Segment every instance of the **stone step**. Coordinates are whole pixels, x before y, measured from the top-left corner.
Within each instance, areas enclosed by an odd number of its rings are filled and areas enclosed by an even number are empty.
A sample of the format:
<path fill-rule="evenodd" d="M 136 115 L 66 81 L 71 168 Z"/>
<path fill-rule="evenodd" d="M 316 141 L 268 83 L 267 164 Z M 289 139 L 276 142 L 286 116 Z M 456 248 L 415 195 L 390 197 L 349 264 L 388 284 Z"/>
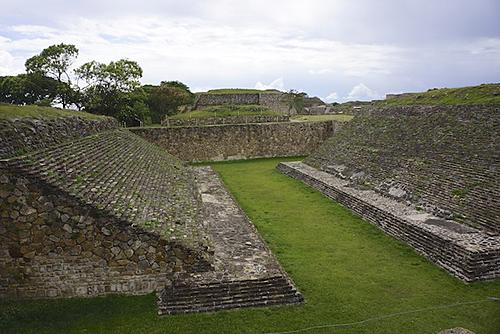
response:
<path fill-rule="evenodd" d="M 207 301 L 213 301 L 214 299 L 221 300 L 229 299 L 234 298 L 246 298 L 254 296 L 265 297 L 265 296 L 284 295 L 294 295 L 298 293 L 295 289 L 288 287 L 272 287 L 268 291 L 258 290 L 249 290 L 242 292 L 238 291 L 234 292 L 215 292 L 210 294 L 206 294 L 183 296 L 164 296 L 163 299 L 164 303 L 170 305 L 195 302 L 197 303 Z"/>
<path fill-rule="evenodd" d="M 204 312 L 235 308 L 263 306 L 282 304 L 293 304 L 303 302 L 303 297 L 286 278 L 282 277 L 271 277 L 273 278 L 224 282 L 216 282 L 200 285 L 195 287 L 183 286 L 175 286 L 162 292 L 158 303 L 159 307 L 159 314 L 171 314 L 197 312 Z"/>
<path fill-rule="evenodd" d="M 213 284 L 206 286 L 198 286 L 194 287 L 184 286 L 174 286 L 174 287 L 164 291 L 164 294 L 187 295 L 203 293 L 209 293 L 212 291 L 235 291 L 247 289 L 253 289 L 257 290 L 260 289 L 264 290 L 276 286 L 287 286 L 290 284 L 284 278 L 283 280 L 269 281 L 261 281 L 247 282 L 223 283 L 219 283 Z"/>
<path fill-rule="evenodd" d="M 159 314 L 175 314 L 182 313 L 205 312 L 236 308 L 254 307 L 261 306 L 269 306 L 281 304 L 297 304 L 303 302 L 303 297 L 297 293 L 287 295 L 261 296 L 248 296 L 245 298 L 233 298 L 225 300 L 214 300 L 210 302 L 175 305 L 161 305 L 159 308 Z"/>

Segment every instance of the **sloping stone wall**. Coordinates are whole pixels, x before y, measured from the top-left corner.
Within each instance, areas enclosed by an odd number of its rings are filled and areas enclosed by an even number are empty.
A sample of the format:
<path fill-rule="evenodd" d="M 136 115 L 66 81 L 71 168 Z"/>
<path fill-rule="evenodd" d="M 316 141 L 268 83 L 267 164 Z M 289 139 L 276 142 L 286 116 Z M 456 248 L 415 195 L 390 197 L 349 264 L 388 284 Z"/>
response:
<path fill-rule="evenodd" d="M 165 240 L 159 235 L 103 214 L 92 207 L 84 205 L 70 196 L 45 184 L 0 168 L 0 298 L 86 297 L 113 293 L 144 294 L 160 290 L 171 283 L 172 279 L 187 272 L 205 271 L 211 268 L 205 253 L 196 253 L 180 244 Z"/>
<path fill-rule="evenodd" d="M 287 175 L 302 181 L 355 212 L 390 235 L 406 243 L 433 262 L 455 276 L 465 281 L 488 280 L 500 277 L 500 236 L 494 236 L 474 228 L 461 225 L 455 222 L 441 219 L 418 211 L 413 207 L 386 198 L 370 190 L 362 190 L 349 187 L 348 181 L 337 178 L 328 173 L 316 169 L 300 162 L 280 163 L 277 169 Z"/>
<path fill-rule="evenodd" d="M 373 189 L 380 193 L 403 202 L 415 203 L 420 209 L 440 217 L 487 229 L 495 233 L 500 233 L 500 143 L 499 139 L 500 119 L 500 106 L 454 106 L 444 107 L 409 106 L 365 110 L 309 157 L 304 161 L 308 164 L 339 177 L 350 181 L 353 187 Z"/>
<path fill-rule="evenodd" d="M 319 147 L 322 143 L 340 128 L 343 124 L 339 122 L 282 122 L 280 123 L 245 124 L 215 126 L 181 127 L 144 128 L 132 128 L 130 131 L 163 148 L 174 156 L 186 161 L 214 161 L 269 157 L 299 156 L 309 154 Z"/>
<path fill-rule="evenodd" d="M 67 117 L 44 120 L 40 119 L 30 119 L 24 118 L 13 120 L 0 120 L 0 159 L 3 159 L 51 146 L 72 139 L 83 137 L 102 131 L 117 128 L 119 124 L 114 118 L 104 117 L 100 119 L 90 119 L 76 116 L 74 117 Z"/>

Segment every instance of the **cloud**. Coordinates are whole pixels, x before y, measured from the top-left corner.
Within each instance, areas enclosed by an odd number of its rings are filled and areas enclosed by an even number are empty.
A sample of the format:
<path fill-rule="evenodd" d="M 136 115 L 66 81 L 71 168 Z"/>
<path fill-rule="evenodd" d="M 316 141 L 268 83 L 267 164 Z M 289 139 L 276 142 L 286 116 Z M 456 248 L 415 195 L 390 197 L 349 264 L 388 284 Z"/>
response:
<path fill-rule="evenodd" d="M 345 99 L 348 100 L 357 100 L 361 101 L 368 100 L 380 99 L 381 97 L 377 92 L 371 89 L 364 84 L 360 83 L 352 88 L 348 95 Z"/>
<path fill-rule="evenodd" d="M 95 0 L 67 4 L 57 1 L 37 2 L 33 0 L 5 1 L 0 14 L 0 74 L 22 73 L 25 60 L 50 45 L 63 42 L 75 44 L 81 51 L 75 66 L 91 60 L 105 62 L 125 58 L 136 60 L 144 70 L 143 83 L 158 83 L 163 80 L 181 80 L 195 89 L 226 87 L 263 87 L 304 90 L 311 96 L 329 96 L 333 89 L 337 94 L 335 100 L 381 98 L 377 92 L 426 90 L 431 87 L 452 87 L 497 81 L 500 75 L 500 2 L 493 0 L 469 1 L 461 0 L 437 2 L 430 0 L 385 0 L 381 2 L 337 0 L 289 0 L 238 2 L 227 0 L 199 1 L 151 0 L 140 6 L 133 0 L 123 0 L 118 7 L 111 3 Z M 283 83 L 266 83 L 274 78 L 281 78 Z"/>
<path fill-rule="evenodd" d="M 327 96 L 323 99 L 323 100 L 328 103 L 335 102 L 337 102 L 338 98 L 338 96 L 337 92 L 332 92 Z"/>
<path fill-rule="evenodd" d="M 283 78 L 278 78 L 268 84 L 264 84 L 260 82 L 258 82 L 255 84 L 255 88 L 258 89 L 262 90 L 271 89 L 276 89 L 282 91 L 286 90 L 285 89 L 284 86 L 284 82 Z"/>
<path fill-rule="evenodd" d="M 5 75 L 13 75 L 18 74 L 18 72 L 14 65 L 15 61 L 13 56 L 8 52 L 0 49 L 0 76 Z"/>

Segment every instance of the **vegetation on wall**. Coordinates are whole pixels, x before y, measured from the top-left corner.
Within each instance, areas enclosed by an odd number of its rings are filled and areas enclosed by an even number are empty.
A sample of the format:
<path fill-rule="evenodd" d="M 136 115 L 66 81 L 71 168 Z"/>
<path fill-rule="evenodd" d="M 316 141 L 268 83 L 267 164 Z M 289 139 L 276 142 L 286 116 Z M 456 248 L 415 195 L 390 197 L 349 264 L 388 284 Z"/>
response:
<path fill-rule="evenodd" d="M 42 119 L 51 119 L 63 117 L 67 117 L 76 116 L 84 118 L 95 119 L 100 119 L 104 117 L 100 115 L 91 114 L 86 112 L 80 111 L 65 110 L 57 108 L 33 105 L 28 105 L 24 106 L 9 104 L 0 103 L 0 120 L 5 119 L 10 120 L 23 118 Z"/>
<path fill-rule="evenodd" d="M 388 99 L 380 101 L 375 101 L 377 106 L 419 105 L 445 105 L 468 104 L 500 104 L 500 83 L 494 83 L 492 84 L 483 84 L 476 86 L 456 88 L 437 88 L 429 89 L 428 91 L 419 93 L 407 93 Z"/>

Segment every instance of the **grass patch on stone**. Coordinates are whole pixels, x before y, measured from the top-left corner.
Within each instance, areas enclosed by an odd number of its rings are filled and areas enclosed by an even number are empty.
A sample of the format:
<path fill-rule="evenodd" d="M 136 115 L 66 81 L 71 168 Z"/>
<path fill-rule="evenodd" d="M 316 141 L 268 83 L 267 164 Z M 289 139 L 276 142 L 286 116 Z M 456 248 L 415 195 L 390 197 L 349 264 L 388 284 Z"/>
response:
<path fill-rule="evenodd" d="M 393 106 L 416 105 L 446 105 L 469 104 L 500 104 L 500 86 L 499 82 L 494 84 L 483 84 L 476 86 L 453 88 L 449 88 L 431 89 L 425 92 L 407 94 L 403 96 L 392 99 L 374 102 L 376 106 Z"/>
<path fill-rule="evenodd" d="M 10 104 L 0 103 L 0 119 L 10 120 L 23 118 L 44 119 L 51 119 L 67 117 L 76 117 L 76 116 L 89 119 L 102 119 L 106 116 L 102 116 L 88 113 L 74 110 L 53 108 L 51 107 L 45 107 L 34 105 L 27 105 L 23 106 Z"/>
<path fill-rule="evenodd" d="M 331 121 L 346 122 L 350 121 L 354 117 L 353 115 L 335 114 L 333 115 L 298 115 L 291 118 L 291 121 L 309 122 L 314 121 Z"/>
<path fill-rule="evenodd" d="M 278 162 L 295 159 L 259 159 L 247 161 L 229 162 L 213 164 L 234 196 L 250 217 L 279 260 L 306 298 L 305 305 L 227 311 L 208 314 L 197 314 L 160 317 L 156 315 L 155 297 L 151 295 L 138 297 L 113 296 L 102 298 L 13 302 L 0 301 L 0 332 L 5 333 L 262 333 L 288 331 L 314 326 L 353 322 L 394 313 L 423 309 L 460 302 L 473 301 L 485 301 L 488 296 L 500 296 L 500 281 L 464 284 L 418 255 L 409 247 L 386 235 L 378 229 L 300 182 L 287 177 L 274 169 Z M 304 333 L 436 333 L 441 329 L 461 326 L 472 330 L 479 334 L 495 334 L 500 332 L 500 302 L 487 301 L 482 303 L 411 313 L 348 327 L 315 329 Z"/>
<path fill-rule="evenodd" d="M 168 118 L 173 119 L 190 119 L 195 118 L 218 117 L 245 116 L 279 116 L 283 114 L 276 112 L 268 108 L 263 106 L 255 105 L 224 105 L 218 106 L 208 107 L 200 110 L 196 110 L 189 112 L 177 114 Z"/>

